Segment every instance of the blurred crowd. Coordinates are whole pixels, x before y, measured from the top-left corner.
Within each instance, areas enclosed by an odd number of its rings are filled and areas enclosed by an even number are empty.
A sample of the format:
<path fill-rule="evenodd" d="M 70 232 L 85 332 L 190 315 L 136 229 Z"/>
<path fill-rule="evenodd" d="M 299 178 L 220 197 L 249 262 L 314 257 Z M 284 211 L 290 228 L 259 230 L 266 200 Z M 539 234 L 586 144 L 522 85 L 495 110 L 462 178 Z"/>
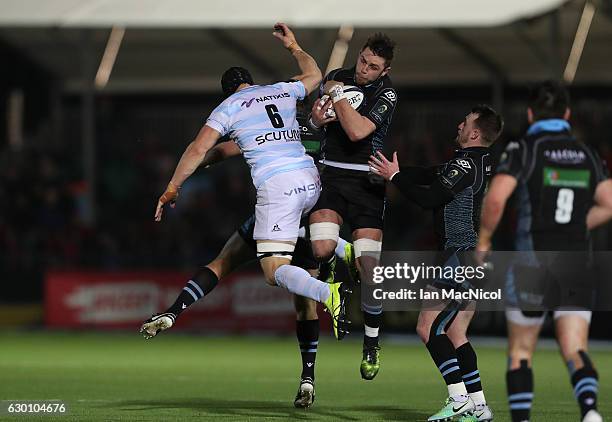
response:
<path fill-rule="evenodd" d="M 198 171 L 183 187 L 176 209 L 165 212 L 162 223 L 154 223 L 153 216 L 157 198 L 163 191 L 184 148 L 197 132 L 218 98 L 209 98 L 196 103 L 160 104 L 145 100 L 115 102 L 108 99 L 98 104 L 96 128 L 95 220 L 91 220 L 87 205 L 88 193 L 92 192 L 83 175 L 79 107 L 67 107 L 62 123 L 62 139 L 46 142 L 49 134 L 43 130 L 28 135 L 23 148 L 16 149 L 0 142 L 0 264 L 0 276 L 4 288 L 2 300 L 26 300 L 42 298 L 42 281 L 46 270 L 99 269 L 104 270 L 165 268 L 190 270 L 214 257 L 229 236 L 253 212 L 254 192 L 246 165 L 239 156 L 221 165 Z M 458 124 L 473 104 L 465 102 L 423 104 L 406 94 L 400 101 L 385 152 L 397 151 L 402 164 L 431 165 L 451 157 Z M 385 235 L 385 249 L 429 249 L 434 247 L 430 214 L 405 201 L 393 188 L 389 188 Z M 612 106 L 604 107 L 597 103 L 584 102 L 575 108 L 573 120 L 578 134 L 587 142 L 597 145 L 603 157 L 612 164 Z M 526 128 L 523 104 L 505 105 L 506 129 L 494 152 L 498 155 L 506 142 L 519 136 Z M 511 247 L 509 229 L 497 241 L 506 249 Z"/>

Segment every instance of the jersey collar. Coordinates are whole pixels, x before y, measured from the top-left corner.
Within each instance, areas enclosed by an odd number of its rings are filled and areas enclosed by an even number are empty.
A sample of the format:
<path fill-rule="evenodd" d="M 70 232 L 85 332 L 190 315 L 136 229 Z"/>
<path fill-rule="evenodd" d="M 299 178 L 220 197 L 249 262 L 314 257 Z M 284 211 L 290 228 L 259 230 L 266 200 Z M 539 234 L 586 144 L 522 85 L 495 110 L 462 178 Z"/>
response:
<path fill-rule="evenodd" d="M 540 120 L 532 124 L 527 131 L 527 135 L 533 135 L 542 132 L 563 132 L 572 130 L 570 124 L 566 120 L 553 118 L 555 119 L 550 119 Z"/>
<path fill-rule="evenodd" d="M 475 152 L 487 152 L 489 151 L 489 147 L 481 146 L 470 146 L 472 147 L 460 148 L 456 148 L 455 151 L 455 155 L 461 155 L 462 153 Z"/>

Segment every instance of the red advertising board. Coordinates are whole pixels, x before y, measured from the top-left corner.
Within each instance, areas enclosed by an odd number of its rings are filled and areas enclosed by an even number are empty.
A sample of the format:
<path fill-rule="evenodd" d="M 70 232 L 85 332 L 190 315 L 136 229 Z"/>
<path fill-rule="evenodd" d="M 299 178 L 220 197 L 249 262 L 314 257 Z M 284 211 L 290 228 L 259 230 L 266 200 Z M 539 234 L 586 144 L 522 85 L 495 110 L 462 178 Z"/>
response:
<path fill-rule="evenodd" d="M 60 328 L 116 328 L 136 330 L 145 319 L 171 305 L 189 278 L 189 274 L 173 272 L 54 272 L 47 274 L 45 284 L 45 319 L 47 327 Z M 286 290 L 268 286 L 260 272 L 238 272 L 222 280 L 213 291 L 182 314 L 175 328 L 181 329 L 236 333 L 249 331 L 292 332 L 295 326 L 295 313 L 291 296 Z"/>

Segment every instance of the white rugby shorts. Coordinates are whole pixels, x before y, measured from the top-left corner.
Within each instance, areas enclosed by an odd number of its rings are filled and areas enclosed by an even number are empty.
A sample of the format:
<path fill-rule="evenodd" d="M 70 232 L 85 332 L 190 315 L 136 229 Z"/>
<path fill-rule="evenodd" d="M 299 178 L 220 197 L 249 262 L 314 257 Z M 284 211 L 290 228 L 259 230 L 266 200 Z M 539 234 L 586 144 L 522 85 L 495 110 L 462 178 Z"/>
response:
<path fill-rule="evenodd" d="M 321 186 L 318 170 L 314 167 L 279 173 L 262 183 L 257 190 L 257 199 L 255 207 L 255 214 L 256 218 L 253 237 L 256 240 L 274 240 L 297 241 L 301 218 L 313 208 L 319 198 Z"/>

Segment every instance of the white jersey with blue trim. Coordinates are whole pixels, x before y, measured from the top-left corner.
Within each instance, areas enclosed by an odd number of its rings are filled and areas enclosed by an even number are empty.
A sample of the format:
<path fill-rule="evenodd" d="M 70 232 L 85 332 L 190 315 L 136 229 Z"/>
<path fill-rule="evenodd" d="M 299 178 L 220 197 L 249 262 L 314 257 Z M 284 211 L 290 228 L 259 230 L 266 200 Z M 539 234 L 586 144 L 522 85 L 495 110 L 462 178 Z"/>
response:
<path fill-rule="evenodd" d="M 306 89 L 301 81 L 296 82 L 283 82 L 270 85 L 254 85 L 236 92 L 225 100 L 212 112 L 205 124 L 218 131 L 222 136 L 228 135 L 237 143 L 250 167 L 254 185 L 257 188 L 265 181 L 278 173 L 307 168 L 315 167 L 313 159 L 307 155 L 301 142 L 300 127 L 296 119 L 296 101 L 306 97 Z"/>

